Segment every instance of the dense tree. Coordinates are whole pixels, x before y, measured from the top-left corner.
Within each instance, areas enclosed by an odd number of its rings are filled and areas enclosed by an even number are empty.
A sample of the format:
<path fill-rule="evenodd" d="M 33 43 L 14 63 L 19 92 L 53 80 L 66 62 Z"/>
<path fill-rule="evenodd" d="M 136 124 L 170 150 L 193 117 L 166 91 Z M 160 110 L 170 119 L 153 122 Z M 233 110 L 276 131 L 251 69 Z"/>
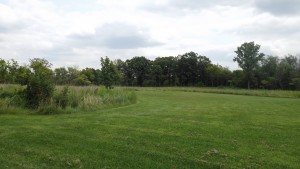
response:
<path fill-rule="evenodd" d="M 130 71 L 131 70 L 133 74 L 133 76 L 136 80 L 138 86 L 143 86 L 143 84 L 146 79 L 150 69 L 150 60 L 149 60 L 143 56 L 139 56 L 141 57 L 135 57 L 130 60 L 128 66 Z"/>
<path fill-rule="evenodd" d="M 31 73 L 30 69 L 26 66 L 20 66 L 19 68 L 18 66 L 17 73 L 16 82 L 22 85 L 24 85 L 28 84 L 29 78 Z"/>
<path fill-rule="evenodd" d="M 209 76 L 207 70 L 207 69 L 211 62 L 207 57 L 196 54 L 198 53 L 193 52 L 189 52 L 184 54 L 177 57 L 177 69 L 176 73 L 179 81 L 179 84 L 184 86 L 205 85 L 205 83 L 209 82 Z"/>
<path fill-rule="evenodd" d="M 245 86 L 245 73 L 241 70 L 234 70 L 232 73 L 232 77 L 231 84 L 233 87 L 237 87 L 244 88 Z"/>
<path fill-rule="evenodd" d="M 30 66 L 31 70 L 28 81 L 27 86 L 25 90 L 25 95 L 28 107 L 36 108 L 38 107 L 42 104 L 49 102 L 52 96 L 53 96 L 54 88 L 54 83 L 53 79 L 54 75 L 53 71 L 50 69 L 51 65 L 47 60 L 43 59 L 36 58 L 30 60 Z"/>
<path fill-rule="evenodd" d="M 111 60 L 106 56 L 105 59 L 101 57 L 101 74 L 102 84 L 108 89 L 112 89 L 114 84 L 118 81 L 120 77 L 119 73 L 117 69 Z"/>
<path fill-rule="evenodd" d="M 198 83 L 201 82 L 199 83 L 205 84 L 209 83 L 209 77 L 208 73 L 209 75 L 208 68 L 210 64 L 211 66 L 211 62 L 210 59 L 205 56 L 198 55 L 197 61 L 198 79 L 197 78 Z"/>
<path fill-rule="evenodd" d="M 178 59 L 177 64 L 177 77 L 178 75 L 180 85 L 187 86 L 191 85 L 195 85 L 196 83 L 197 78 L 198 74 L 198 67 L 197 63 L 198 59 L 198 54 L 194 52 L 190 52 L 182 55 L 180 55 L 176 58 Z"/>
<path fill-rule="evenodd" d="M 153 83 L 152 82 L 152 86 L 161 86 L 162 84 L 162 77 L 163 79 L 162 68 L 160 67 L 161 66 L 154 63 L 156 62 L 151 62 L 150 71 L 150 77 L 152 77 L 151 79 Z"/>
<path fill-rule="evenodd" d="M 175 57 L 171 56 L 167 57 L 158 57 L 155 59 L 153 64 L 160 66 L 162 72 L 161 72 L 162 74 L 160 78 L 160 86 L 164 85 L 165 86 L 171 86 L 175 85 L 176 79 L 176 66 L 177 62 Z"/>
<path fill-rule="evenodd" d="M 292 85 L 292 81 L 293 77 L 297 77 L 296 76 L 297 58 L 295 56 L 290 55 L 286 56 L 282 59 L 281 60 L 278 66 L 276 75 L 277 77 L 278 82 L 281 89 L 292 89 L 293 83 Z"/>
<path fill-rule="evenodd" d="M 96 72 L 96 70 L 92 68 L 86 68 L 82 70 L 81 69 L 81 74 L 86 76 L 88 81 L 89 81 L 93 84 L 95 84 Z"/>
<path fill-rule="evenodd" d="M 106 63 L 114 68 L 118 75 L 118 82 L 114 81 L 106 85 L 109 86 L 116 84 L 127 86 L 208 86 L 216 87 L 219 86 L 226 86 L 246 88 L 250 88 L 250 81 L 253 88 L 275 89 L 294 90 L 300 90 L 300 59 L 292 55 L 288 55 L 284 57 L 270 56 L 263 57 L 263 54 L 259 53 L 260 46 L 251 42 L 242 44 L 236 51 L 237 55 L 234 59 L 243 70 L 236 70 L 232 71 L 225 67 L 211 63 L 210 59 L 205 56 L 199 55 L 194 52 L 189 52 L 182 55 L 165 57 L 157 57 L 152 61 L 144 57 L 136 57 L 123 61 L 118 59 L 113 62 L 110 61 Z M 54 69 L 54 82 L 58 85 L 77 85 L 81 86 L 88 85 L 96 85 L 105 84 L 107 76 L 103 74 L 100 69 L 86 68 L 81 70 L 76 67 L 70 67 L 66 68 L 63 67 Z M 14 60 L 6 61 L 0 58 L 0 83 L 18 83 L 24 85 L 29 84 L 32 77 L 32 73 L 33 69 L 31 64 L 28 66 L 21 66 Z M 105 59 L 102 58 L 103 63 L 105 63 Z M 38 60 L 42 61 L 43 59 Z"/>
<path fill-rule="evenodd" d="M 247 81 L 248 87 L 249 90 L 250 88 L 250 83 L 253 78 L 254 72 L 258 66 L 259 62 L 260 61 L 261 61 L 264 55 L 263 53 L 259 53 L 260 45 L 253 43 L 255 42 L 250 42 L 248 43 L 246 42 L 239 47 L 236 48 L 238 49 L 234 52 L 238 55 L 235 57 L 234 57 L 233 61 L 237 62 L 241 68 L 242 68 L 245 73 Z"/>
<path fill-rule="evenodd" d="M 120 84 L 123 85 L 127 85 L 126 76 L 126 70 L 125 72 L 126 67 L 126 63 L 120 59 L 116 59 L 118 60 L 114 60 L 113 63 L 116 67 L 117 71 L 118 70 L 120 77 Z"/>
<path fill-rule="evenodd" d="M 8 77 L 8 81 L 9 83 L 13 83 L 13 84 L 17 82 L 17 77 L 19 65 L 18 62 L 13 59 L 11 59 L 11 60 L 7 62 L 9 75 Z"/>
<path fill-rule="evenodd" d="M 6 61 L 2 59 L 0 59 L 0 83 L 5 83 L 7 79 L 8 73 L 8 65 Z"/>
<path fill-rule="evenodd" d="M 121 71 L 123 75 L 124 80 L 124 84 L 128 86 L 133 86 L 134 84 L 135 77 L 134 76 L 134 72 L 131 62 L 131 60 L 126 60 L 124 63 L 123 67 Z"/>
<path fill-rule="evenodd" d="M 67 78 L 66 80 L 67 84 L 76 85 L 76 84 L 78 80 L 79 78 L 80 80 L 80 69 L 79 71 L 77 67 L 68 67 L 67 70 L 68 71 Z"/>
<path fill-rule="evenodd" d="M 212 87 L 217 86 L 224 86 L 228 85 L 229 82 L 232 78 L 232 72 L 227 68 L 225 68 L 219 65 L 210 64 L 207 69 L 207 70 L 211 84 Z"/>
<path fill-rule="evenodd" d="M 272 89 L 278 88 L 277 87 L 277 82 L 276 75 L 278 67 L 278 66 L 280 59 L 276 56 L 271 56 L 271 55 L 263 58 L 261 62 L 261 66 L 259 70 L 259 74 L 261 79 L 261 84 L 263 88 Z"/>
<path fill-rule="evenodd" d="M 54 70 L 55 76 L 55 81 L 57 85 L 62 85 L 67 84 L 68 74 L 68 70 L 64 67 L 59 67 L 61 68 L 57 68 Z"/>

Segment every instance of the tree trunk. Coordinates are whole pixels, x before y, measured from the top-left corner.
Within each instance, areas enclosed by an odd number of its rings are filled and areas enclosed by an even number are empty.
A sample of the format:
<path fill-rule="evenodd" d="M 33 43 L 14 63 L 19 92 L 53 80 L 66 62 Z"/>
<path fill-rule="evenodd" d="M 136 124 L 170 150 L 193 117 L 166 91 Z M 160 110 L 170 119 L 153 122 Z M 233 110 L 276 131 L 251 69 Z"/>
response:
<path fill-rule="evenodd" d="M 250 80 L 248 80 L 248 90 L 250 90 Z"/>

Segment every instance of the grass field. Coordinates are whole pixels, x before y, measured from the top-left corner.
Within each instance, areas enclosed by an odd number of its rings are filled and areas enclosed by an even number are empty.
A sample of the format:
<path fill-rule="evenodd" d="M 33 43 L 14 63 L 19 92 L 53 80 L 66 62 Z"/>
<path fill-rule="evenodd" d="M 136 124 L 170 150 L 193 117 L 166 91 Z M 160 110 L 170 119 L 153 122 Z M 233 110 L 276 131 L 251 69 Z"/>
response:
<path fill-rule="evenodd" d="M 131 168 L 169 168 L 173 169 L 190 168 L 300 168 L 300 99 L 246 96 L 208 93 L 159 90 L 139 90 L 137 92 L 138 103 L 128 106 L 91 112 L 55 115 L 14 115 L 4 114 L 0 115 L 0 168 Z"/>

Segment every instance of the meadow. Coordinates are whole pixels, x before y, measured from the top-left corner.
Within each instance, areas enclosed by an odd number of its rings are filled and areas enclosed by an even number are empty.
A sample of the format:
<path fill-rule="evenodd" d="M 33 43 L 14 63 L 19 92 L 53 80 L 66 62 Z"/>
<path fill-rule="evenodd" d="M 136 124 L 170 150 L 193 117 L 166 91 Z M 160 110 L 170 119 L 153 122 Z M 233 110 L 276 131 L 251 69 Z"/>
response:
<path fill-rule="evenodd" d="M 252 96 L 229 94 L 221 94 L 221 89 L 214 89 L 220 92 L 209 93 L 199 90 L 207 90 L 209 89 L 186 88 L 134 88 L 137 98 L 136 102 L 115 106 L 109 106 L 105 108 L 87 110 L 83 108 L 71 113 L 44 115 L 36 113 L 19 113 L 15 114 L 5 113 L 0 114 L 0 168 L 131 168 L 247 168 L 300 168 L 300 100 L 295 93 L 277 91 L 280 94 Z M 241 94 L 242 91 L 235 90 L 235 92 Z M 265 90 L 260 93 L 267 93 Z"/>
<path fill-rule="evenodd" d="M 132 89 L 120 88 L 113 90 L 108 90 L 103 87 L 91 86 L 56 86 L 54 94 L 49 103 L 43 104 L 36 109 L 29 109 L 26 105 L 26 100 L 21 92 L 26 88 L 24 86 L 16 85 L 0 85 L 0 114 L 61 114 L 79 112 L 84 112 L 98 110 L 102 109 L 122 106 L 132 104 L 136 102 L 136 96 Z"/>

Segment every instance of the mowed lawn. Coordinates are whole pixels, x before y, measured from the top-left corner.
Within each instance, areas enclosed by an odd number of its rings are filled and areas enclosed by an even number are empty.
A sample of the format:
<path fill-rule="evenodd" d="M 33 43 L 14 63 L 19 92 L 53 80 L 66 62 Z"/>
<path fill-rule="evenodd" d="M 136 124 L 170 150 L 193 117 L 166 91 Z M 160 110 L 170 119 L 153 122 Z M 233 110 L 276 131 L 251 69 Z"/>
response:
<path fill-rule="evenodd" d="M 108 169 L 115 168 L 169 168 L 173 169 L 192 168 L 300 168 L 300 99 L 245 96 L 171 91 L 154 91 L 137 91 L 138 103 L 129 106 L 86 113 L 79 113 L 59 115 L 0 115 L 0 168 L 104 168 Z"/>

